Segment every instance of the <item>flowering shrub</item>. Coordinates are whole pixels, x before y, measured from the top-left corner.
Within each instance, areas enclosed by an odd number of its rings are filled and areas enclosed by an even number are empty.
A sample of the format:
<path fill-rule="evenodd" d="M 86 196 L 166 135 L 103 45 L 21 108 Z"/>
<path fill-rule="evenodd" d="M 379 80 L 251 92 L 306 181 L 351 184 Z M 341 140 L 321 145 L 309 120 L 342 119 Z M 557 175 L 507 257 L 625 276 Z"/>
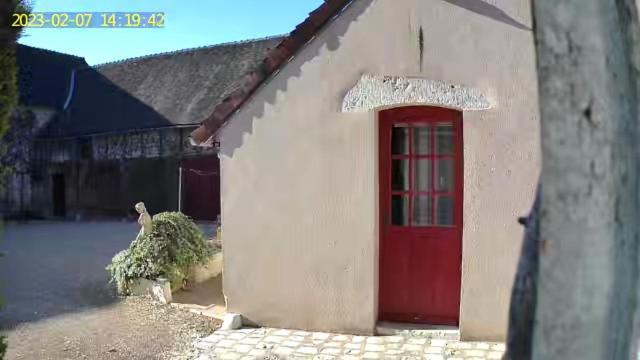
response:
<path fill-rule="evenodd" d="M 130 293 L 130 286 L 133 279 L 144 278 L 152 280 L 162 277 L 169 279 L 173 287 L 177 284 L 181 285 L 188 276 L 190 270 L 194 265 L 206 263 L 214 253 L 214 249 L 208 245 L 202 232 L 190 218 L 179 212 L 166 212 L 157 214 L 153 218 L 153 227 L 152 232 L 131 243 L 129 248 L 116 254 L 107 269 L 110 273 L 112 282 L 116 283 L 119 293 L 125 295 Z"/>

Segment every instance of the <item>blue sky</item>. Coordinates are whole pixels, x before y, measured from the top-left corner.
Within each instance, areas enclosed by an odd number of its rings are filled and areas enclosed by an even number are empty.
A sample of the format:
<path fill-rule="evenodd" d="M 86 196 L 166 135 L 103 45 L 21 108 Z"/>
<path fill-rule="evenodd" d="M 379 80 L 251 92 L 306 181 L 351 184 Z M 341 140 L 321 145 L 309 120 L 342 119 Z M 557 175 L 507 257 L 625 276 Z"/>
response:
<path fill-rule="evenodd" d="M 19 42 L 24 44 L 76 55 L 84 57 L 92 65 L 132 57 L 180 49 L 288 33 L 312 11 L 321 4 L 323 0 L 36 0 L 31 2 L 34 12 L 75 11 L 109 12 L 146 11 L 165 12 L 166 21 L 164 29 L 90 29 L 28 28 Z"/>

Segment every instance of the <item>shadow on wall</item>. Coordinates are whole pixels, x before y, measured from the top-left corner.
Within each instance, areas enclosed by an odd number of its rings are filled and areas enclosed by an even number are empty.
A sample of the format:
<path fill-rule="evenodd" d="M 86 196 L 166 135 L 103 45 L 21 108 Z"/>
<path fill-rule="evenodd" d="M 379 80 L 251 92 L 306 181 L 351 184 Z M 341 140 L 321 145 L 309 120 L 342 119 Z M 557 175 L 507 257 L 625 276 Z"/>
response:
<path fill-rule="evenodd" d="M 303 65 L 318 57 L 325 46 L 331 52 L 337 51 L 341 45 L 341 39 L 347 32 L 352 24 L 358 21 L 361 16 L 372 4 L 373 0 L 353 1 L 343 12 L 347 13 L 338 20 L 332 20 L 327 26 L 331 26 L 331 31 L 325 31 L 319 36 L 311 40 L 311 44 L 305 45 L 293 61 L 300 64 L 294 67 L 292 63 L 284 64 L 287 68 L 288 76 L 283 76 L 279 71 L 266 80 L 267 85 L 257 90 L 265 102 L 261 105 L 243 107 L 247 111 L 242 117 L 242 121 L 237 118 L 238 123 L 234 124 L 239 130 L 225 135 L 225 145 L 220 154 L 232 158 L 235 150 L 243 145 L 245 134 L 252 134 L 253 122 L 263 116 L 267 105 L 274 105 L 279 91 L 286 92 L 288 83 L 291 78 L 300 78 Z M 515 19 L 500 8 L 480 0 L 442 0 L 448 3 L 467 10 L 484 17 L 530 32 L 531 28 Z M 351 19 L 348 21 L 340 21 L 345 19 Z M 248 101 L 255 101 L 251 97 Z M 232 117 L 237 115 L 232 113 Z"/>
<path fill-rule="evenodd" d="M 70 136 L 78 136 L 111 132 L 126 131 L 133 129 L 158 128 L 168 127 L 173 125 L 166 117 L 113 82 L 94 68 L 77 69 L 69 96 L 70 102 L 63 112 L 47 125 L 38 135 L 43 137 Z"/>
<path fill-rule="evenodd" d="M 532 29 L 513 18 L 501 9 L 482 0 L 443 0 L 446 2 L 465 9 L 479 15 L 487 17 L 499 22 L 519 28 L 519 29 L 531 31 Z"/>
<path fill-rule="evenodd" d="M 331 20 L 326 26 L 330 26 L 332 31 L 326 32 L 326 28 L 321 30 L 322 35 L 313 39 L 307 44 L 295 55 L 295 61 L 301 65 L 294 67 L 292 63 L 286 63 L 282 66 L 287 67 L 288 76 L 286 77 L 278 70 L 269 78 L 265 81 L 267 85 L 257 90 L 265 101 L 262 105 L 244 107 L 247 111 L 242 118 L 242 123 L 239 118 L 234 122 L 234 126 L 238 126 L 239 130 L 233 132 L 233 136 L 226 136 L 224 140 L 225 147 L 220 152 L 223 156 L 232 157 L 235 150 L 243 145 L 245 134 L 252 135 L 253 122 L 263 116 L 267 105 L 274 105 L 279 91 L 286 92 L 288 83 L 291 78 L 300 78 L 303 65 L 318 57 L 325 46 L 331 52 L 338 50 L 341 45 L 341 38 L 348 30 L 353 22 L 357 22 L 360 17 L 372 4 L 373 0 L 352 1 L 343 12 L 349 13 L 341 19 L 351 18 L 350 21 Z M 254 101 L 253 94 L 246 102 Z M 232 118 L 238 114 L 232 114 Z M 312 51 L 308 51 L 311 47 Z"/>

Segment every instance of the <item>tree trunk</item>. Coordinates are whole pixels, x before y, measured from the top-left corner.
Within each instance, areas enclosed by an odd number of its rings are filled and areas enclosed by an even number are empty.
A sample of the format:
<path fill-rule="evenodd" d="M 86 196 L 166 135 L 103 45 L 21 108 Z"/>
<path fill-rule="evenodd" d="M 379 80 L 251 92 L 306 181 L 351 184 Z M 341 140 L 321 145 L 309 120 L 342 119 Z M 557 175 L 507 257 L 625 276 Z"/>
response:
<path fill-rule="evenodd" d="M 638 323 L 638 224 L 640 217 L 638 194 L 638 93 L 639 45 L 637 7 L 635 0 L 534 0 L 533 6 L 538 69 L 542 139 L 542 173 L 541 177 L 538 251 L 529 249 L 533 240 L 525 239 L 512 301 L 507 357 L 513 359 L 635 359 L 635 339 L 634 324 Z"/>

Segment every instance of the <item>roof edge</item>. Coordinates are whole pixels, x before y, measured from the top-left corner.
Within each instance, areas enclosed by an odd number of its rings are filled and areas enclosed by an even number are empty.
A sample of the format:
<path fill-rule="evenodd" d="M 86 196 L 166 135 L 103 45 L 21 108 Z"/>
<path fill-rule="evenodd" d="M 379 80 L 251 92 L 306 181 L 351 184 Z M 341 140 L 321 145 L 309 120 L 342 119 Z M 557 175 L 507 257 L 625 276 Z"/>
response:
<path fill-rule="evenodd" d="M 219 104 L 215 107 L 211 115 L 205 119 L 200 127 L 191 133 L 192 143 L 196 146 L 206 142 L 217 130 L 223 126 L 227 119 L 241 107 L 261 85 L 292 58 L 330 22 L 333 18 L 341 13 L 345 8 L 356 0 L 325 0 L 322 4 L 316 9 L 286 37 L 273 49 L 265 57 L 258 68 L 246 75 L 243 86 L 229 95 Z"/>
<path fill-rule="evenodd" d="M 97 69 L 114 65 L 120 65 L 129 62 L 143 60 L 156 57 L 166 56 L 206 49 L 228 46 L 245 44 L 282 38 L 286 37 L 286 34 L 280 34 L 257 38 L 226 42 L 215 44 L 194 47 L 162 52 L 133 57 L 92 65 L 91 68 Z"/>
<path fill-rule="evenodd" d="M 54 50 L 44 48 L 25 44 L 19 42 L 15 45 L 21 46 L 46 52 L 54 54 L 66 56 L 71 57 L 82 60 L 86 63 L 86 59 L 84 57 L 66 53 L 61 52 Z"/>

